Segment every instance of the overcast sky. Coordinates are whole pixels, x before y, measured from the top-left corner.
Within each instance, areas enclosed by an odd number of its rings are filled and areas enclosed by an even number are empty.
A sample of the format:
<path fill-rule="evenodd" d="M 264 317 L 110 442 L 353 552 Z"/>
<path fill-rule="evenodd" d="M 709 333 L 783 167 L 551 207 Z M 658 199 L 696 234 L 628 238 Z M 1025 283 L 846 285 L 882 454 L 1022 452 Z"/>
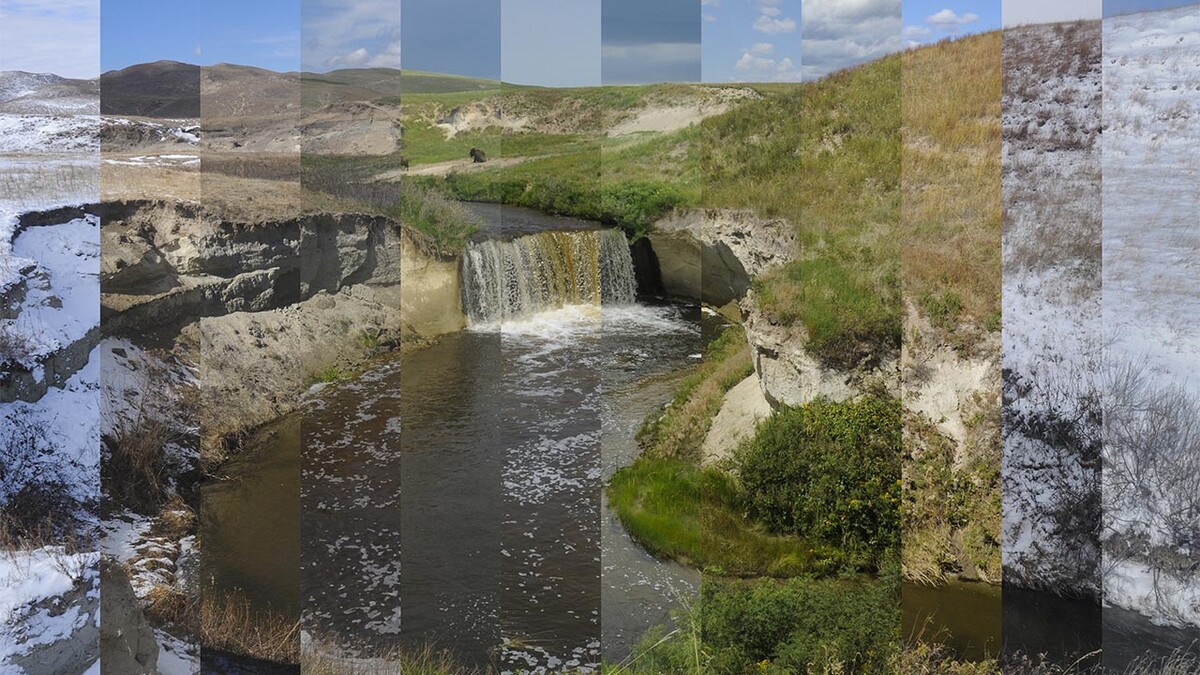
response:
<path fill-rule="evenodd" d="M 702 24 L 703 79 L 707 82 L 752 82 L 797 81 L 801 80 L 801 0 L 701 0 Z"/>
<path fill-rule="evenodd" d="M 663 82 L 699 82 L 701 78 L 701 7 L 698 0 L 605 0 L 602 4 L 602 79 L 605 84 L 625 84 Z"/>
<path fill-rule="evenodd" d="M 503 0 L 502 15 L 502 75 L 505 82 L 546 86 L 595 86 L 601 84 L 601 0 Z"/>
<path fill-rule="evenodd" d="M 1021 24 L 1040 23 L 1101 18 L 1102 5 L 1100 0 L 1003 0 L 1003 24 L 1007 26 Z"/>
<path fill-rule="evenodd" d="M 100 71 L 100 0 L 0 0 L 0 70 L 20 70 L 39 73 L 53 73 L 61 76 L 86 79 L 96 77 Z"/>
<path fill-rule="evenodd" d="M 1103 0 L 1103 16 L 1110 16 L 1114 15 L 1181 7 L 1188 6 L 1195 6 L 1200 7 L 1200 3 L 1195 0 Z"/>
<path fill-rule="evenodd" d="M 992 31 L 1001 28 L 1002 0 L 904 0 L 903 5 L 904 42 L 906 47 L 932 43 L 947 38 L 955 38 L 970 34 Z"/>

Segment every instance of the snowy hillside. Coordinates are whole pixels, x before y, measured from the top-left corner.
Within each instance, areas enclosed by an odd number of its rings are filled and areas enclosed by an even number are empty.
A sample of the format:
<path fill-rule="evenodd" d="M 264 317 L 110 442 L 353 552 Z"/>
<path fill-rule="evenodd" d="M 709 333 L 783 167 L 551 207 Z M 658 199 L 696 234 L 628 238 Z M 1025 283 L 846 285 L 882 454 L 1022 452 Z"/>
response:
<path fill-rule="evenodd" d="M 1104 115 L 1106 126 L 1103 143 L 1104 275 L 1103 297 L 1107 368 L 1104 491 L 1105 600 L 1109 603 L 1138 611 L 1161 623 L 1200 625 L 1200 593 L 1194 571 L 1200 563 L 1200 263 L 1200 65 L 1200 5 L 1175 10 L 1116 17 L 1105 20 Z"/>
<path fill-rule="evenodd" d="M 1022 27 L 1005 32 L 1004 141 L 1003 171 L 1005 215 L 1003 244 L 1004 482 L 1004 574 L 1008 583 L 1072 594 L 1099 596 L 1099 475 L 1100 425 L 1099 378 L 1101 370 L 1100 319 L 1100 133 L 1101 35 L 1098 21 Z"/>
<path fill-rule="evenodd" d="M 78 80 L 65 78 L 50 74 L 38 74 L 19 71 L 0 71 L 0 113 L 9 114 L 38 115 L 99 115 L 99 80 Z"/>

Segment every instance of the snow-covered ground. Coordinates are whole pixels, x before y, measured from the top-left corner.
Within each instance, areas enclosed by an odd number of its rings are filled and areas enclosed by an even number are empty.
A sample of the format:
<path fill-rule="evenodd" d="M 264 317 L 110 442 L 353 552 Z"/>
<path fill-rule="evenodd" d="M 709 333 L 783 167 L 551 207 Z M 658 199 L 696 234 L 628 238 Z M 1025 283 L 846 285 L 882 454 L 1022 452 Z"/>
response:
<path fill-rule="evenodd" d="M 0 114 L 0 153 L 22 154 L 75 153 L 99 152 L 100 144 L 100 117 L 96 115 L 24 115 Z"/>
<path fill-rule="evenodd" d="M 1099 22 L 1032 26 L 1006 31 L 1004 38 L 1004 188 L 1003 365 L 1004 369 L 1003 558 L 1005 580 L 1025 587 L 1098 595 L 1100 554 L 1095 534 L 1098 520 L 1100 423 L 1098 388 L 1102 357 L 1100 341 L 1100 160 L 1099 151 L 1101 62 Z"/>
<path fill-rule="evenodd" d="M 135 156 L 122 159 L 104 159 L 103 162 L 107 164 L 143 167 L 178 166 L 197 166 L 201 163 L 199 156 L 183 154 L 164 154 L 162 155 L 147 155 Z"/>
<path fill-rule="evenodd" d="M 46 356 L 75 342 L 99 325 L 100 261 L 99 218 L 91 215 L 61 224 L 26 228 L 11 245 L 11 254 L 17 262 L 9 268 L 24 268 L 24 297 L 19 311 L 14 318 L 7 319 L 4 327 L 9 333 L 24 336 L 24 351 L 15 355 L 18 363 L 28 369 L 35 369 Z"/>
<path fill-rule="evenodd" d="M 0 552 L 0 675 L 19 675 L 25 672 L 17 662 L 24 656 L 29 656 L 41 647 L 61 642 L 90 625 L 98 628 L 99 610 L 98 553 L 69 553 L 60 547 L 46 547 L 28 551 Z M 78 596 L 66 607 L 62 607 L 63 599 L 73 595 Z"/>
<path fill-rule="evenodd" d="M 1104 21 L 1103 241 L 1104 245 L 1103 303 L 1107 369 L 1104 502 L 1105 510 L 1105 602 L 1141 612 L 1160 623 L 1200 625 L 1200 584 L 1194 571 L 1200 558 L 1200 366 L 1200 151 L 1200 4 L 1184 8 L 1109 18 Z"/>

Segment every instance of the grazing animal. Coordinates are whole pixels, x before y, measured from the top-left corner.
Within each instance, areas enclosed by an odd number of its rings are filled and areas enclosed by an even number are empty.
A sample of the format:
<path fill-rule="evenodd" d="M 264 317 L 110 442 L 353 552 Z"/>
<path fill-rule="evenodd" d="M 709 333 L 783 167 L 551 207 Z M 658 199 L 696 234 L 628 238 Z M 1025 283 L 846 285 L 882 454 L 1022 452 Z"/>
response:
<path fill-rule="evenodd" d="M 476 148 L 471 148 L 469 154 L 472 159 L 474 163 L 482 163 L 487 161 L 486 155 L 483 151 Z"/>
<path fill-rule="evenodd" d="M 409 169 L 409 160 L 406 156 L 401 156 L 399 160 L 399 164 L 402 169 Z"/>

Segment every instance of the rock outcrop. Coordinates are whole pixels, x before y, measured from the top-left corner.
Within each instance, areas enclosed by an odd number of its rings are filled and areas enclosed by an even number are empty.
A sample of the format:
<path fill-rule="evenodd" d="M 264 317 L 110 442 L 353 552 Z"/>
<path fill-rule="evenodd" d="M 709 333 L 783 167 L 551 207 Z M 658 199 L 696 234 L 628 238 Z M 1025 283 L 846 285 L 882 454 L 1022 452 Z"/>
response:
<path fill-rule="evenodd" d="M 794 253 L 796 245 L 794 229 L 783 219 L 762 219 L 749 210 L 710 209 L 692 209 L 678 212 L 656 223 L 648 236 L 654 261 L 658 267 L 663 289 L 667 295 L 697 299 L 715 306 L 722 306 L 745 295 L 754 277 L 770 267 L 785 262 Z"/>
<path fill-rule="evenodd" d="M 422 342 L 466 326 L 460 299 L 457 258 L 432 254 L 418 236 L 385 217 L 342 213 L 309 213 L 277 221 L 233 222 L 210 215 L 197 205 L 185 202 L 132 201 L 103 204 L 102 309 L 105 335 L 169 342 L 187 326 L 199 325 L 201 363 L 199 378 L 205 388 L 205 444 L 290 411 L 316 374 L 351 365 L 382 346 Z"/>

